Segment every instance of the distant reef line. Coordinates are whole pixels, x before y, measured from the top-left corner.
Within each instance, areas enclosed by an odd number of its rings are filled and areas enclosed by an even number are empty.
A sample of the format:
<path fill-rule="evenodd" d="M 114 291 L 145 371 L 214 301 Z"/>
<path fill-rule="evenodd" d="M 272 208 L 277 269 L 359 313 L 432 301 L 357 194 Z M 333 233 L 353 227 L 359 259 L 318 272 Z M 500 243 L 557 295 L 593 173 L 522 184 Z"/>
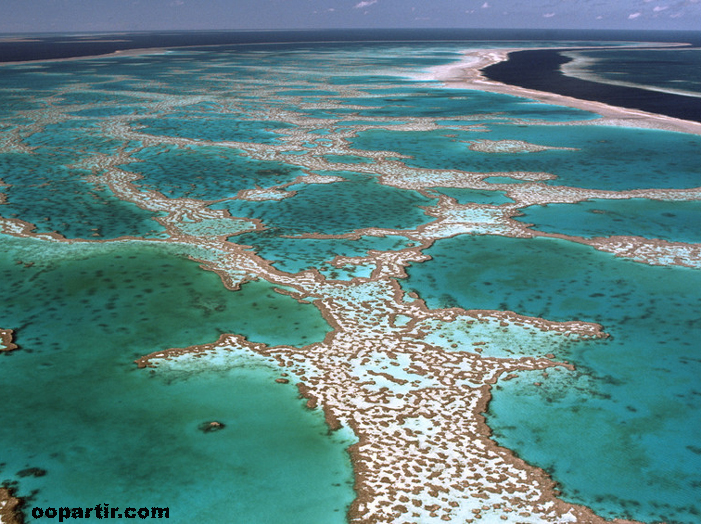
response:
<path fill-rule="evenodd" d="M 651 31 L 527 29 L 437 28 L 392 28 L 360 29 L 347 29 L 263 30 L 142 31 L 134 32 L 128 31 L 104 33 L 0 34 L 0 64 L 8 63 L 85 58 L 127 53 L 132 54 L 156 48 L 167 49 L 208 46 L 342 43 L 361 42 L 429 42 L 508 41 L 624 41 L 685 42 L 701 45 L 701 37 L 698 32 L 686 31 Z"/>

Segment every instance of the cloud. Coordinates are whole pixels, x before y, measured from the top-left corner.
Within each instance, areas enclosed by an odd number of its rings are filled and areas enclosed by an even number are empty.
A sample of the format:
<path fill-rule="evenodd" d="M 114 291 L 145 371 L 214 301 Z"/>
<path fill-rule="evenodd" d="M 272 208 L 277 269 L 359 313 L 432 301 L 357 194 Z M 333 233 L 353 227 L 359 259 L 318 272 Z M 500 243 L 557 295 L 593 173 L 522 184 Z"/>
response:
<path fill-rule="evenodd" d="M 655 6 L 653 9 L 654 12 L 660 12 L 665 10 L 669 8 L 669 6 Z"/>
<path fill-rule="evenodd" d="M 377 3 L 378 0 L 364 0 L 353 6 L 357 9 L 365 8 Z"/>
<path fill-rule="evenodd" d="M 641 16 L 643 14 L 640 12 L 635 12 L 637 13 L 633 13 L 629 14 L 628 19 L 631 20 L 635 19 Z"/>
<path fill-rule="evenodd" d="M 488 2 L 484 2 L 484 3 L 481 7 L 484 9 L 490 8 L 490 6 Z"/>
<path fill-rule="evenodd" d="M 552 12 L 551 13 L 547 13 L 543 14 L 544 19 L 545 18 L 549 18 L 554 17 L 556 13 Z"/>

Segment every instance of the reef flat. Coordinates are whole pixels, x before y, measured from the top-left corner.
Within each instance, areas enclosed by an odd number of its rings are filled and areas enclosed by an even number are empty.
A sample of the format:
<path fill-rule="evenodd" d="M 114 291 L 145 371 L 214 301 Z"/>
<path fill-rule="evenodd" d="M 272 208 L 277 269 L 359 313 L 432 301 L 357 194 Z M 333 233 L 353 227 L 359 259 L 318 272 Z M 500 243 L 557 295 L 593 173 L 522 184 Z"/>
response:
<path fill-rule="evenodd" d="M 3 348 L 19 347 L 2 358 L 0 374 L 32 373 L 12 383 L 26 394 L 11 415 L 16 424 L 0 434 L 7 453 L 0 476 L 30 506 L 62 497 L 89 506 L 95 497 L 126 497 L 171 506 L 171 520 L 188 523 L 196 513 L 209 522 L 260 522 L 296 512 L 301 522 L 429 523 L 434 522 L 693 522 L 700 431 L 676 423 L 699 411 L 694 350 L 668 334 L 693 318 L 675 314 L 681 324 L 665 323 L 671 307 L 697 312 L 699 295 L 678 285 L 682 278 L 697 278 L 701 249 L 684 218 L 701 198 L 699 124 L 509 87 L 484 79 L 478 70 L 518 47 L 576 47 L 576 42 L 471 43 L 282 44 L 145 51 L 137 54 L 1 66 L 0 94 L 6 101 L 0 134 L 0 238 L 5 247 L 0 266 L 9 286 L 1 326 Z M 611 426 L 611 439 L 631 432 L 611 421 L 626 420 L 636 429 L 636 451 L 654 488 L 638 496 L 631 491 L 602 503 L 562 466 L 574 448 L 531 449 L 509 425 L 510 410 L 518 421 L 519 394 L 531 420 L 544 420 L 557 439 L 573 443 L 572 427 L 547 418 L 546 406 L 565 394 L 574 379 L 580 391 L 599 395 L 586 423 Z M 616 402 L 606 402 L 607 384 L 644 377 L 653 391 L 674 361 L 685 361 L 683 379 L 670 390 L 679 400 L 678 412 L 659 409 L 660 394 L 628 398 L 625 386 L 616 388 Z M 97 456 L 102 441 L 114 456 L 140 452 L 139 481 L 131 483 L 134 464 L 71 475 L 76 457 Z M 606 457 L 588 453 L 587 481 L 613 493 L 639 476 L 633 467 L 610 473 Z M 39 431 L 32 419 L 39 408 L 57 411 L 57 397 L 71 408 L 52 418 L 57 437 L 20 446 L 20 435 Z M 659 326 L 642 362 L 630 371 L 635 337 L 648 331 L 634 322 Z M 148 442 L 168 442 L 153 456 L 127 432 L 148 420 Z M 114 416 L 110 424 L 83 406 L 85 390 L 104 393 L 97 410 Z M 691 467 L 680 476 L 670 463 L 649 458 L 662 446 Z M 585 219 L 544 224 L 542 217 L 569 213 L 556 206 L 573 206 Z M 654 229 L 634 219 L 658 205 L 663 219 Z M 622 339 L 629 358 L 611 361 L 608 350 Z M 646 289 L 667 306 L 638 305 Z M 536 276 L 551 284 L 533 293 L 527 282 Z M 603 218 L 591 228 L 586 218 L 590 204 Z M 660 504 L 667 490 L 679 494 L 674 507 Z M 30 385 L 62 381 L 54 394 Z M 658 289 L 667 279 L 679 293 L 671 298 Z M 86 433 L 79 447 L 65 444 L 74 432 Z M 45 476 L 19 475 L 28 468 L 44 467 Z M 619 231 L 615 212 L 631 217 Z M 668 340 L 676 346 L 666 360 L 661 355 Z M 559 416 L 583 398 L 561 403 Z M 634 409 L 621 419 L 621 405 Z"/>

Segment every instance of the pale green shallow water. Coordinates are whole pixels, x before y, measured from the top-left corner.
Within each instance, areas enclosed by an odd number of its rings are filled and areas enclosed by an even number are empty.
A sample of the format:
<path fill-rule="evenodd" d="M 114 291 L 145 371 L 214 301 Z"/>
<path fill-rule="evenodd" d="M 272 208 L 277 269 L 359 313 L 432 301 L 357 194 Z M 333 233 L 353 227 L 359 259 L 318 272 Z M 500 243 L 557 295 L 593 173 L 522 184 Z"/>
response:
<path fill-rule="evenodd" d="M 4 249 L 0 256 L 0 275 L 12 294 L 0 303 L 0 315 L 5 325 L 18 326 L 17 341 L 22 349 L 0 358 L 0 380 L 11 401 L 3 404 L 0 440 L 4 451 L 0 479 L 16 479 L 20 494 L 29 495 L 29 507 L 89 507 L 102 502 L 121 507 L 169 507 L 170 522 L 291 522 L 344 522 L 347 508 L 353 498 L 351 466 L 345 449 L 352 441 L 343 431 L 330 437 L 321 412 L 307 410 L 293 384 L 276 384 L 281 369 L 257 357 L 230 363 L 211 373 L 165 370 L 136 369 L 133 359 L 153 351 L 215 341 L 221 332 L 242 333 L 255 342 L 301 345 L 321 340 L 329 327 L 315 308 L 274 292 L 269 284 L 249 283 L 236 292 L 226 290 L 215 273 L 205 272 L 167 247 L 100 245 L 84 249 L 2 237 Z M 225 430 L 204 434 L 197 426 L 212 419 L 225 423 Z M 22 476 L 29 467 L 46 470 L 45 476 Z M 274 332 L 269 329 L 272 318 L 278 327 Z M 270 494 L 275 492 L 275 504 L 270 504 Z"/>

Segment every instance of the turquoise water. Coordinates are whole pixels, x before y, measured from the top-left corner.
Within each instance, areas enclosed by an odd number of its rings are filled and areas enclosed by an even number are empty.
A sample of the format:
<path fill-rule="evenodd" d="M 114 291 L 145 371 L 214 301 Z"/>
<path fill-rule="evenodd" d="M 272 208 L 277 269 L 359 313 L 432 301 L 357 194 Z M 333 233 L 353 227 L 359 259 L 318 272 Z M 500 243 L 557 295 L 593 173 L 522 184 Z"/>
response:
<path fill-rule="evenodd" d="M 567 126 L 567 133 L 557 126 L 512 126 L 489 124 L 486 132 L 453 130 L 422 132 L 372 130 L 363 132 L 351 141 L 355 148 L 378 151 L 389 150 L 414 157 L 403 161 L 408 165 L 423 168 L 457 169 L 474 172 L 530 171 L 551 173 L 558 178 L 545 183 L 606 190 L 626 190 L 644 188 L 694 188 L 701 183 L 698 168 L 698 152 L 701 148 L 701 137 L 646 129 L 633 129 L 598 126 Z M 469 150 L 469 142 L 479 140 L 506 140 L 521 140 L 543 146 L 573 148 L 577 150 L 551 150 L 534 153 L 486 153 Z"/>
<path fill-rule="evenodd" d="M 571 204 L 550 204 L 546 206 L 532 206 L 522 210 L 523 215 L 515 218 L 520 221 L 534 224 L 533 228 L 541 231 L 588 237 L 620 235 L 629 235 L 680 242 L 701 243 L 701 201 L 675 202 L 640 199 L 626 199 L 624 200 L 595 200 Z"/>
<path fill-rule="evenodd" d="M 99 118 L 117 116 L 126 115 L 139 114 L 140 110 L 137 106 L 130 106 L 124 105 L 124 106 L 100 108 L 96 108 L 81 110 L 71 113 L 76 116 L 79 116 Z"/>
<path fill-rule="evenodd" d="M 323 270 L 333 271 L 332 266 L 325 264 L 337 256 L 356 257 L 366 256 L 369 250 L 387 251 L 403 249 L 411 244 L 405 237 L 398 236 L 378 237 L 364 236 L 357 240 L 345 239 L 309 239 L 287 238 L 279 236 L 274 229 L 255 233 L 248 233 L 229 238 L 229 240 L 238 244 L 250 246 L 260 256 L 274 263 L 275 267 L 281 270 L 294 273 L 312 268 Z"/>
<path fill-rule="evenodd" d="M 457 203 L 462 205 L 472 203 L 491 205 L 500 205 L 506 203 L 514 203 L 512 199 L 505 196 L 505 191 L 495 191 L 477 190 L 465 188 L 433 188 L 434 191 L 452 198 L 456 199 Z"/>
<path fill-rule="evenodd" d="M 309 233 L 342 234 L 369 227 L 396 229 L 412 229 L 431 220 L 419 206 L 428 206 L 435 201 L 412 191 L 407 191 L 379 184 L 373 176 L 346 172 L 322 172 L 317 173 L 324 175 L 330 174 L 343 177 L 345 181 L 328 184 L 300 184 L 287 187 L 291 191 L 298 191 L 295 195 L 279 201 L 250 202 L 234 200 L 211 206 L 216 209 L 221 208 L 228 210 L 232 216 L 260 219 L 267 226 L 281 234 L 291 235 Z"/>
<path fill-rule="evenodd" d="M 340 108 L 333 112 L 340 115 L 349 114 L 367 118 L 378 117 L 427 117 L 458 118 L 463 115 L 469 115 L 481 117 L 479 122 L 504 120 L 504 112 L 511 118 L 536 119 L 558 121 L 577 120 L 591 118 L 591 114 L 585 111 L 538 104 L 519 98 L 505 95 L 475 91 L 452 89 L 435 89 L 410 87 L 402 88 L 398 87 L 392 90 L 392 95 L 382 97 L 352 98 L 345 98 L 343 103 L 368 107 L 364 109 Z"/>
<path fill-rule="evenodd" d="M 372 163 L 372 159 L 365 158 L 352 155 L 324 155 L 325 159 L 330 162 L 345 163 Z"/>
<path fill-rule="evenodd" d="M 125 170 L 141 174 L 144 178 L 136 182 L 139 187 L 159 191 L 169 198 L 181 198 L 185 197 L 206 200 L 212 200 L 235 196 L 240 190 L 253 189 L 257 186 L 266 187 L 292 182 L 296 177 L 304 175 L 303 171 L 297 167 L 277 162 L 259 161 L 244 156 L 236 149 L 212 146 L 154 146 L 145 148 L 133 154 L 132 159 L 143 161 L 121 166 Z"/>
<path fill-rule="evenodd" d="M 527 181 L 514 178 L 505 176 L 496 176 L 492 177 L 487 177 L 483 180 L 488 183 L 499 184 L 512 184 L 527 183 Z"/>
<path fill-rule="evenodd" d="M 151 212 L 119 199 L 84 177 L 104 175 L 104 166 L 89 170 L 96 155 L 143 177 L 133 183 L 142 191 L 156 190 L 167 198 L 202 199 L 245 220 L 261 219 L 265 230 L 235 235 L 241 223 L 182 217 L 192 235 L 231 230 L 230 242 L 247 245 L 289 274 L 314 267 L 330 280 L 369 275 L 373 265 L 335 268 L 327 263 L 336 256 L 363 256 L 370 250 L 395 251 L 411 245 L 406 236 L 323 239 L 284 238 L 307 233 L 341 235 L 367 228 L 411 230 L 434 219 L 423 212 L 444 194 L 463 204 L 498 205 L 511 203 L 505 192 L 433 187 L 436 198 L 379 184 L 373 174 L 310 170 L 303 144 L 281 140 L 298 127 L 318 137 L 314 154 L 333 162 L 373 165 L 373 159 L 330 148 L 325 136 L 354 125 L 400 125 L 416 117 L 440 117 L 438 130 L 423 132 L 368 130 L 347 141 L 349 148 L 400 155 L 408 166 L 483 172 L 542 171 L 556 175 L 548 184 L 612 190 L 699 187 L 699 137 L 657 131 L 578 125 L 563 127 L 537 124 L 595 120 L 593 113 L 494 94 L 443 88 L 436 82 L 413 79 L 427 68 L 456 61 L 464 48 L 544 45 L 540 43 L 423 43 L 239 46 L 4 67 L 0 76 L 0 165 L 1 217 L 31 221 L 39 232 L 57 231 L 70 239 L 167 238 Z M 185 258 L 187 249 L 162 243 L 52 244 L 1 236 L 0 267 L 5 298 L 0 308 L 0 327 L 16 329 L 20 351 L 0 357 L 0 380 L 10 393 L 0 423 L 0 480 L 15 484 L 30 506 L 69 505 L 169 506 L 173 521 L 341 523 L 354 496 L 347 446 L 354 440 L 346 432 L 329 435 L 320 412 L 306 410 L 293 385 L 275 383 L 282 369 L 255 355 L 219 356 L 138 371 L 132 360 L 152 351 L 214 341 L 221 333 L 238 333 L 255 342 L 302 347 L 321 340 L 331 329 L 314 306 L 275 292 L 267 281 L 249 282 L 236 292 L 227 291 L 217 276 Z M 430 305 L 511 310 L 557 320 L 584 319 L 603 323 L 611 339 L 558 346 L 558 357 L 576 362 L 577 372 L 551 370 L 547 379 L 533 373 L 496 385 L 488 419 L 498 441 L 549 472 L 562 484 L 565 499 L 587 504 L 605 516 L 626 516 L 647 521 L 698 522 L 699 443 L 699 274 L 682 268 L 649 267 L 555 240 L 458 236 L 438 241 L 427 252 L 433 259 L 412 267 L 404 286 L 417 289 Z M 584 235 L 629 234 L 697 242 L 698 203 L 667 203 L 639 199 L 527 208 L 521 220 L 537 222 L 540 229 Z M 296 184 L 283 201 L 232 201 L 240 190 L 287 184 L 306 173 L 339 176 L 345 181 L 329 184 Z M 483 153 L 469 150 L 471 140 L 520 140 L 539 145 L 572 148 L 531 153 Z M 150 136 L 142 143 L 121 139 L 118 123 Z M 272 146 L 288 161 L 252 160 L 247 146 L 263 157 Z M 227 424 L 223 431 L 204 433 L 197 426 L 213 419 Z M 515 178 L 487 177 L 490 183 L 516 183 Z M 250 142 L 236 149 L 210 141 Z M 191 146 L 175 146 L 171 137 L 189 139 Z"/>
<path fill-rule="evenodd" d="M 144 99 L 137 96 L 128 96 L 123 94 L 109 93 L 86 89 L 77 91 L 62 93 L 57 105 L 72 105 L 83 106 L 86 104 L 117 104 L 120 106 L 136 106 L 145 101 Z M 83 81 L 90 82 L 96 80 L 88 77 Z"/>
<path fill-rule="evenodd" d="M 568 360 L 577 366 L 577 372 L 549 371 L 552 377 L 545 379 L 539 373 L 522 373 L 520 379 L 498 384 L 487 420 L 499 444 L 515 450 L 521 457 L 546 469 L 561 486 L 565 500 L 586 504 L 604 516 L 633 518 L 645 521 L 699 522 L 698 486 L 701 481 L 701 421 L 697 415 L 701 406 L 701 391 L 698 380 L 701 369 L 701 326 L 699 322 L 701 273 L 686 268 L 646 266 L 557 239 L 515 239 L 485 236 L 459 236 L 439 241 L 425 252 L 434 259 L 411 267 L 403 287 L 417 291 L 431 307 L 458 306 L 471 309 L 507 309 L 528 315 L 563 321 L 575 319 L 601 323 L 611 336 L 607 340 L 577 344 L 569 353 L 556 353 L 556 359 Z M 543 387 L 535 387 L 532 382 L 543 382 Z"/>
<path fill-rule="evenodd" d="M 90 120 L 74 120 L 66 122 L 46 125 L 42 131 L 33 134 L 24 139 L 24 143 L 31 147 L 41 147 L 58 151 L 63 154 L 69 153 L 74 154 L 86 154 L 103 153 L 107 154 L 116 152 L 122 142 L 102 136 L 95 122 Z"/>
<path fill-rule="evenodd" d="M 13 398 L 3 406 L 0 438 L 4 451 L 0 479 L 17 482 L 19 495 L 30 495 L 29 507 L 88 506 L 108 502 L 114 507 L 169 506 L 171 522 L 192 522 L 193 515 L 205 522 L 344 522 L 345 512 L 353 497 L 351 467 L 344 448 L 351 443 L 343 432 L 330 437 L 321 412 L 307 410 L 293 385 L 275 383 L 282 370 L 254 356 L 222 366 L 214 373 L 137 369 L 132 360 L 153 351 L 214 341 L 221 332 L 240 333 L 259 343 L 301 345 L 321 340 L 329 328 L 315 307 L 274 292 L 269 284 L 248 283 L 237 292 L 226 291 L 215 273 L 205 272 L 170 248 L 129 244 L 79 249 L 4 237 L 0 265 L 3 282 L 12 293 L 0 306 L 3 325 L 16 329 L 16 341 L 22 349 L 1 359 L 0 379 Z M 225 430 L 205 435 L 197 426 L 212 419 L 225 423 Z M 22 475 L 29 467 L 45 470 L 44 476 Z M 279 328 L 269 330 L 271 318 Z M 270 504 L 270 494 L 275 492 L 275 504 Z"/>
<path fill-rule="evenodd" d="M 0 177 L 9 187 L 0 188 L 7 198 L 5 205 L 0 206 L 0 216 L 7 218 L 20 218 L 36 225 L 36 233 L 55 231 L 68 238 L 107 239 L 125 236 L 162 237 L 165 228 L 153 220 L 154 214 L 138 207 L 132 203 L 119 200 L 109 191 L 84 181 L 89 172 L 66 167 L 60 163 L 71 164 L 76 158 L 63 149 L 43 148 L 31 153 L 0 153 Z"/>
<path fill-rule="evenodd" d="M 280 135 L 269 129 L 289 128 L 294 126 L 277 122 L 268 122 L 248 121 L 228 115 L 208 115 L 206 119 L 179 118 L 169 117 L 161 117 L 136 121 L 136 125 L 145 126 L 139 130 L 146 133 L 159 136 L 184 137 L 190 137 L 203 140 L 220 141 L 234 141 L 264 143 L 278 143 Z"/>

